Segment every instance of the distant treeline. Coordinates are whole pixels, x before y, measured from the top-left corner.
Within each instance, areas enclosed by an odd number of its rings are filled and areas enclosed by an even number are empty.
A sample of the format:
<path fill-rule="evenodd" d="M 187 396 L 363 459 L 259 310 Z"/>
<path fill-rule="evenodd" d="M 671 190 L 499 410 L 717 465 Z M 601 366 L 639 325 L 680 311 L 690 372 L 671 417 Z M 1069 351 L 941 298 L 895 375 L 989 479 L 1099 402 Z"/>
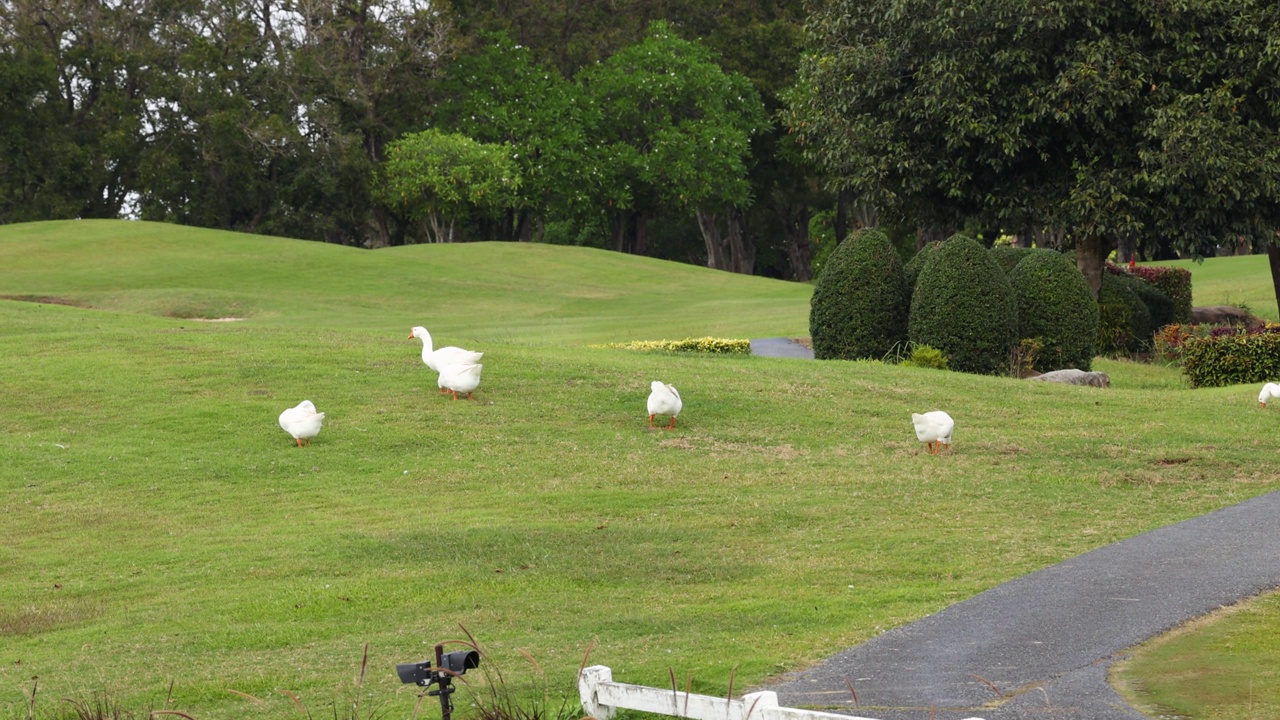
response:
<path fill-rule="evenodd" d="M 780 97 L 794 81 L 803 36 L 801 0 L 779 2 L 458 0 L 452 4 L 415 0 L 5 0 L 0 3 L 0 222 L 123 216 L 372 247 L 441 240 L 532 240 L 589 245 L 780 277 L 809 279 L 811 220 L 834 204 L 788 136 Z M 505 184 L 503 193 L 489 195 L 474 173 L 486 169 Z M 500 150 L 498 156 L 458 154 L 462 141 Z M 397 146 L 421 162 L 387 162 Z M 443 192 L 458 183 L 473 185 L 470 196 Z"/>

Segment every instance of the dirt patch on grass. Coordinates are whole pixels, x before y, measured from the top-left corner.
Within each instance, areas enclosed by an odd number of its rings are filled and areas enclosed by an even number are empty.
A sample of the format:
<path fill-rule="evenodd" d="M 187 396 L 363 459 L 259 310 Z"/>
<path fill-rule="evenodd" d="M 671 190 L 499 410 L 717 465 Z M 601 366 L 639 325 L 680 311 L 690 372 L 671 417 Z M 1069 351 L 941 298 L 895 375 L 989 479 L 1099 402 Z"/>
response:
<path fill-rule="evenodd" d="M 790 460 L 806 455 L 808 451 L 796 449 L 790 444 L 776 446 L 760 445 L 748 443 L 725 442 L 712 439 L 700 442 L 696 442 L 688 438 L 666 438 L 658 443 L 659 447 L 689 450 L 702 449 L 708 451 L 711 456 L 719 458 L 736 457 L 751 455 L 766 455 L 785 460 Z"/>
<path fill-rule="evenodd" d="M 0 295 L 0 300 L 6 300 L 44 304 L 49 304 L 69 306 L 74 307 L 91 308 L 91 306 L 85 303 L 67 298 L 52 296 L 30 295 Z"/>
<path fill-rule="evenodd" d="M 74 602 L 61 602 L 44 606 L 32 606 L 13 609 L 0 610 L 0 637 L 34 635 L 61 627 L 72 625 L 101 615 L 101 608 Z"/>

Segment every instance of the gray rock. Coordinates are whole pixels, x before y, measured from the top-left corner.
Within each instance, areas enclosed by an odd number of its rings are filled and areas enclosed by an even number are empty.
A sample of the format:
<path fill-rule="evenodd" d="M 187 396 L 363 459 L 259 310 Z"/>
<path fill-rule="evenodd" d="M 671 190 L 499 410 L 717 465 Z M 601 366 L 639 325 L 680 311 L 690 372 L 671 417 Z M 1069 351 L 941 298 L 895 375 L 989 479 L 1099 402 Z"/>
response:
<path fill-rule="evenodd" d="M 1242 308 L 1234 306 L 1203 306 L 1192 308 L 1192 323 L 1197 324 L 1252 326 L 1265 324 L 1264 320 L 1253 315 L 1248 311 Z"/>
<path fill-rule="evenodd" d="M 1063 369 L 1049 372 L 1026 379 L 1053 382 L 1058 382 L 1070 384 L 1105 388 L 1110 387 L 1110 380 L 1107 374 L 1100 372 L 1088 372 L 1077 369 Z"/>

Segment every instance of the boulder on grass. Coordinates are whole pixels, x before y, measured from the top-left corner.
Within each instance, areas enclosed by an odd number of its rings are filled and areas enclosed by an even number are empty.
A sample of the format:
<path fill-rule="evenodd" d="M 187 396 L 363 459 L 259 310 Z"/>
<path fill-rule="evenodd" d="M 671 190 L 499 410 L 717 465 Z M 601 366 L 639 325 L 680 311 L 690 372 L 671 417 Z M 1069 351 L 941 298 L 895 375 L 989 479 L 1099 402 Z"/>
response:
<path fill-rule="evenodd" d="M 1094 371 L 1088 372 L 1077 369 L 1061 369 L 1031 377 L 1026 379 L 1050 382 L 1058 382 L 1070 384 L 1105 388 L 1110 387 L 1110 379 L 1106 373 Z"/>
<path fill-rule="evenodd" d="M 1192 324 L 1254 326 L 1265 324 L 1265 320 L 1255 316 L 1243 308 L 1227 305 L 1229 306 L 1204 306 L 1192 308 Z"/>

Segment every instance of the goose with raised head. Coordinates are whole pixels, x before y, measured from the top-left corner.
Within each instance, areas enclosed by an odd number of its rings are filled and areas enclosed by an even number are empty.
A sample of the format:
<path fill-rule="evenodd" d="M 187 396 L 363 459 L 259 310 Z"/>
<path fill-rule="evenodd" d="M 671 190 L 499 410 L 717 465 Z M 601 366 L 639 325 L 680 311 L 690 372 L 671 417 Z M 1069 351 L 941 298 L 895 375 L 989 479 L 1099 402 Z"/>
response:
<path fill-rule="evenodd" d="M 459 393 L 466 393 L 467 399 L 471 399 L 473 391 L 480 385 L 482 365 L 474 363 L 462 363 L 444 366 L 439 372 L 438 385 L 442 392 L 451 392 L 455 401 Z"/>
<path fill-rule="evenodd" d="M 651 392 L 647 400 L 647 408 L 649 419 L 649 427 L 654 428 L 653 420 L 656 415 L 666 415 L 670 416 L 669 430 L 676 427 L 676 418 L 682 409 L 682 400 L 680 394 L 674 386 L 658 381 L 652 381 L 651 386 Z"/>
<path fill-rule="evenodd" d="M 948 413 L 941 411 L 933 411 L 920 414 L 912 413 L 912 419 L 918 440 L 927 444 L 930 454 L 940 454 L 944 448 L 949 448 L 952 442 L 952 435 L 955 423 Z"/>
<path fill-rule="evenodd" d="M 305 400 L 296 406 L 284 410 L 280 415 L 278 421 L 281 428 L 293 437 L 297 446 L 309 445 L 311 440 L 319 434 L 325 416 L 324 412 L 318 412 L 315 405 L 310 400 Z"/>
<path fill-rule="evenodd" d="M 422 358 L 427 367 L 439 373 L 445 366 L 459 364 L 473 364 L 478 363 L 484 353 L 472 351 L 453 346 L 447 346 L 434 349 L 431 334 L 422 326 L 414 326 L 408 338 L 419 338 L 423 343 Z"/>

